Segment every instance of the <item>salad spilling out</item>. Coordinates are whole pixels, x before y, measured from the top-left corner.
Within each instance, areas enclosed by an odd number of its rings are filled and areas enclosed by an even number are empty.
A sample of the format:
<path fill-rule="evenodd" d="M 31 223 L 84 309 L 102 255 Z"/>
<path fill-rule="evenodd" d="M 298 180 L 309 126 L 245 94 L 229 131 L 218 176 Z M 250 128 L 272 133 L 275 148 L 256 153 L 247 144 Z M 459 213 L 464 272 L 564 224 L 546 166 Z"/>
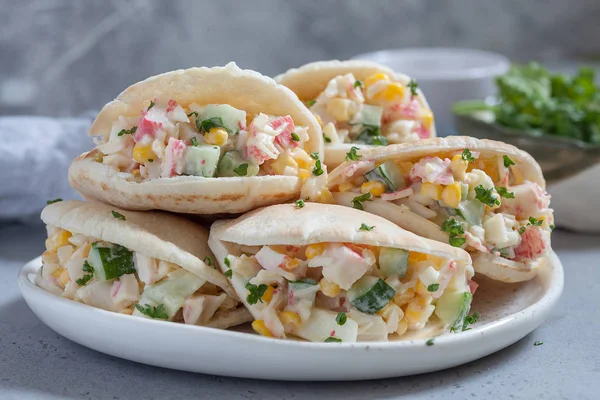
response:
<path fill-rule="evenodd" d="M 553 210 L 549 207 L 550 197 L 539 184 L 526 179 L 521 165 L 517 165 L 507 154 L 481 157 L 479 152 L 465 148 L 457 151 L 437 151 L 425 156 L 405 157 L 400 160 L 389 159 L 378 161 L 370 160 L 369 155 L 349 154 L 351 161 L 341 166 L 334 174 L 340 178 L 332 189 L 334 197 L 339 204 L 369 211 L 380 215 L 410 212 L 419 216 L 422 221 L 415 224 L 424 227 L 432 222 L 441 228 L 442 234 L 438 229 L 436 238 L 441 237 L 451 245 L 465 249 L 472 254 L 475 270 L 502 280 L 522 280 L 531 278 L 532 265 L 550 250 L 550 233 L 553 228 Z M 495 277 L 492 265 L 499 265 L 523 273 L 514 277 Z"/>
<path fill-rule="evenodd" d="M 354 143 L 373 145 L 386 145 L 433 137 L 433 115 L 430 109 L 419 100 L 416 81 L 412 80 L 406 84 L 401 83 L 382 71 L 369 76 L 363 81 L 356 79 L 352 73 L 337 76 L 330 80 L 325 88 L 315 99 L 309 100 L 307 104 L 312 112 L 319 118 L 322 125 L 325 144 Z"/>
<path fill-rule="evenodd" d="M 213 104 L 201 105 L 193 103 L 185 107 L 173 99 L 156 98 L 148 101 L 148 106 L 141 110 L 138 117 L 119 117 L 113 124 L 109 135 L 100 138 L 96 151 L 96 161 L 115 167 L 121 172 L 129 173 L 136 181 L 141 181 L 182 176 L 192 176 L 210 178 L 246 177 L 270 175 L 284 175 L 307 179 L 313 174 L 318 157 L 312 157 L 303 149 L 309 138 L 307 127 L 297 126 L 289 115 L 278 116 L 261 113 L 252 115 L 226 104 Z"/>
<path fill-rule="evenodd" d="M 114 243 L 110 243 L 48 225 L 48 238 L 46 242 L 46 250 L 42 255 L 42 267 L 38 270 L 35 281 L 38 286 L 56 295 L 109 311 L 141 317 L 178 322 L 194 325 L 211 325 L 238 308 L 239 302 L 226 294 L 221 288 L 172 263 L 147 256 Z M 209 265 L 215 265 L 210 256 L 204 261 Z"/>

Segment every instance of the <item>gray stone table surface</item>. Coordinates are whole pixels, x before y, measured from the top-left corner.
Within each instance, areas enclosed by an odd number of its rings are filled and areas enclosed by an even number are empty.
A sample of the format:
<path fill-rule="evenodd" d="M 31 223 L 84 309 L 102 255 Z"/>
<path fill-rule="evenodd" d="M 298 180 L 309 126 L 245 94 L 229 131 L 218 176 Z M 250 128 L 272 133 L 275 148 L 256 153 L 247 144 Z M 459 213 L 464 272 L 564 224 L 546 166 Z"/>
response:
<path fill-rule="evenodd" d="M 202 399 L 370 399 L 381 398 L 442 399 L 499 398 L 522 399 L 596 399 L 600 398 L 600 272 L 600 236 L 583 235 L 558 231 L 553 235 L 553 244 L 563 263 L 566 274 L 565 290 L 561 302 L 547 322 L 525 338 L 504 350 L 466 365 L 443 371 L 403 378 L 357 382 L 277 382 L 229 378 L 181 372 L 148 366 L 123 360 L 88 349 L 63 338 L 42 324 L 29 309 L 19 293 L 16 281 L 18 270 L 24 263 L 42 253 L 45 234 L 43 227 L 5 224 L 0 227 L 0 399 L 72 398 L 107 399 L 128 399 L 133 398 L 156 399 L 193 398 Z M 545 342 L 540 346 L 532 346 L 537 340 Z M 268 360 L 256 360 L 258 366 Z"/>

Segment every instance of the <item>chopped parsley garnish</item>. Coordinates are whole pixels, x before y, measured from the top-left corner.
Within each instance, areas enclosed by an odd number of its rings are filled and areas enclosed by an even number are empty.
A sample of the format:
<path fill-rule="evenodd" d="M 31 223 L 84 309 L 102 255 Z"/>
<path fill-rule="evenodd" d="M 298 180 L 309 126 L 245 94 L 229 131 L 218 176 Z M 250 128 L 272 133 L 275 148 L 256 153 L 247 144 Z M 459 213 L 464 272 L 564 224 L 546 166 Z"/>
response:
<path fill-rule="evenodd" d="M 528 225 L 537 226 L 541 226 L 543 223 L 543 218 L 537 219 L 533 217 L 530 216 L 528 220 L 529 221 Z"/>
<path fill-rule="evenodd" d="M 507 155 L 503 155 L 503 162 L 505 167 L 507 168 L 512 165 L 516 165 L 515 164 Z"/>
<path fill-rule="evenodd" d="M 203 261 L 204 261 L 205 264 L 209 266 L 214 266 L 214 261 L 211 256 L 205 256 Z"/>
<path fill-rule="evenodd" d="M 457 236 L 465 233 L 463 227 L 458 220 L 451 218 L 447 218 L 442 225 L 442 231 L 449 233 L 449 244 L 455 247 L 461 247 L 466 241 L 466 239 Z"/>
<path fill-rule="evenodd" d="M 318 152 L 313 152 L 315 153 L 310 153 L 310 157 L 315 160 L 319 160 L 319 156 Z"/>
<path fill-rule="evenodd" d="M 514 192 L 509 192 L 506 187 L 496 187 L 496 190 L 498 194 L 502 197 L 507 198 L 515 198 L 515 196 Z"/>
<path fill-rule="evenodd" d="M 372 193 L 368 192 L 356 197 L 352 199 L 353 208 L 359 209 L 360 210 L 364 210 L 362 203 L 366 201 L 371 201 L 371 194 Z"/>
<path fill-rule="evenodd" d="M 94 269 L 93 268 L 88 262 L 89 261 L 85 261 L 83 264 L 82 269 L 84 272 L 88 272 L 88 274 L 86 274 L 81 278 L 76 280 L 76 282 L 79 286 L 83 286 L 87 284 L 93 277 L 94 273 Z"/>
<path fill-rule="evenodd" d="M 112 216 L 117 219 L 123 220 L 124 221 L 126 220 L 125 216 L 116 211 L 112 210 Z"/>
<path fill-rule="evenodd" d="M 147 111 L 154 107 L 155 106 L 155 102 L 151 100 L 150 103 L 150 104 L 147 109 Z"/>
<path fill-rule="evenodd" d="M 475 187 L 476 199 L 482 203 L 492 207 L 496 205 L 500 205 L 500 202 L 497 197 L 493 195 L 492 189 L 485 189 L 482 185 L 478 185 L 480 186 Z"/>
<path fill-rule="evenodd" d="M 300 199 L 295 202 L 296 206 L 296 207 L 301 208 L 302 208 L 306 205 L 305 204 L 304 200 Z"/>
<path fill-rule="evenodd" d="M 538 346 L 542 345 L 545 343 L 542 341 L 535 341 L 533 345 L 537 347 Z"/>
<path fill-rule="evenodd" d="M 356 88 L 359 87 L 363 87 L 363 85 L 362 81 L 358 80 L 356 80 L 353 85 L 355 89 Z"/>
<path fill-rule="evenodd" d="M 381 135 L 380 128 L 376 126 L 372 126 L 364 125 L 363 127 L 364 129 L 358 134 L 357 140 L 365 143 L 371 145 L 388 145 L 388 139 Z"/>
<path fill-rule="evenodd" d="M 555 228 L 556 228 L 554 224 L 550 225 L 549 227 L 551 231 L 555 230 Z"/>
<path fill-rule="evenodd" d="M 294 131 L 293 133 L 292 131 L 291 136 L 292 141 L 297 142 L 301 141 L 300 140 L 300 138 Z"/>
<path fill-rule="evenodd" d="M 342 326 L 346 323 L 347 319 L 347 314 L 344 312 L 339 312 L 336 317 L 336 321 L 338 325 Z"/>
<path fill-rule="evenodd" d="M 328 343 L 334 342 L 339 343 L 343 342 L 342 341 L 342 339 L 334 337 L 329 337 L 323 342 Z"/>
<path fill-rule="evenodd" d="M 474 162 L 475 160 L 475 159 L 469 149 L 464 149 L 461 155 L 463 161 Z"/>
<path fill-rule="evenodd" d="M 230 262 L 227 256 L 224 260 L 225 265 L 230 268 L 231 267 Z"/>
<path fill-rule="evenodd" d="M 439 288 L 440 284 L 438 283 L 434 283 L 429 285 L 428 286 L 427 288 L 428 292 L 436 292 Z"/>
<path fill-rule="evenodd" d="M 233 171 L 236 175 L 241 176 L 246 176 L 249 164 L 248 163 L 245 163 L 241 164 L 237 167 L 233 169 Z"/>
<path fill-rule="evenodd" d="M 454 237 L 449 239 L 449 244 L 450 244 L 455 247 L 461 247 L 466 243 L 466 239 L 464 238 L 463 238 Z"/>
<path fill-rule="evenodd" d="M 331 141 L 331 138 L 330 138 L 324 134 L 323 133 L 323 138 L 326 143 L 331 143 L 332 139 Z"/>
<path fill-rule="evenodd" d="M 411 79 L 407 85 L 410 89 L 411 93 L 411 97 L 413 97 L 417 95 L 417 91 L 418 85 L 417 81 L 413 79 Z"/>
<path fill-rule="evenodd" d="M 249 282 L 244 286 L 249 292 L 246 299 L 249 304 L 253 305 L 259 302 L 263 303 L 262 297 L 268 288 L 266 284 L 255 285 Z"/>
<path fill-rule="evenodd" d="M 190 144 L 195 147 L 198 147 L 199 145 L 198 141 L 196 137 L 192 137 L 190 140 Z"/>
<path fill-rule="evenodd" d="M 199 118 L 196 119 L 196 125 L 200 133 L 207 133 L 213 128 L 222 128 L 229 132 L 229 131 L 224 125 L 221 117 L 213 117 L 202 121 L 199 121 Z"/>
<path fill-rule="evenodd" d="M 169 317 L 166 311 L 164 304 L 159 304 L 156 306 L 151 306 L 147 304 L 143 306 L 138 303 L 135 306 L 138 311 L 147 316 L 151 318 L 158 319 L 163 319 L 167 320 Z"/>
<path fill-rule="evenodd" d="M 48 200 L 46 203 L 47 205 L 63 201 L 63 199 L 62 198 L 58 198 L 53 200 Z"/>
<path fill-rule="evenodd" d="M 117 133 L 118 136 L 122 136 L 128 134 L 133 134 L 136 132 L 137 128 L 137 126 L 133 126 L 130 130 L 123 129 Z"/>
<path fill-rule="evenodd" d="M 474 324 L 479 320 L 481 316 L 479 312 L 475 312 L 471 315 L 467 315 L 464 320 L 462 328 L 462 331 L 466 331 L 471 329 L 471 328 L 467 326 Z"/>
<path fill-rule="evenodd" d="M 151 159 L 146 160 L 151 163 L 154 161 L 154 160 L 150 158 Z"/>
<path fill-rule="evenodd" d="M 198 112 L 195 111 L 191 112 L 186 116 L 191 117 L 193 115 L 197 118 L 199 116 Z"/>
<path fill-rule="evenodd" d="M 315 100 L 309 100 L 306 102 L 308 106 L 309 107 L 313 106 L 316 102 Z"/>
<path fill-rule="evenodd" d="M 367 224 L 363 223 L 362 223 L 359 229 L 360 230 L 370 231 L 374 229 L 375 226 L 368 226 Z"/>
<path fill-rule="evenodd" d="M 228 270 L 224 272 L 224 275 L 229 278 L 233 278 L 232 277 L 233 272 L 232 269 L 228 269 Z"/>
<path fill-rule="evenodd" d="M 321 161 L 317 159 L 315 165 L 315 166 L 312 171 L 315 176 L 319 176 L 323 174 L 324 172 L 321 165 Z"/>
<path fill-rule="evenodd" d="M 357 161 L 359 160 L 361 156 L 356 153 L 357 150 L 359 150 L 359 148 L 355 146 L 352 146 L 350 150 L 346 155 L 345 160 L 347 161 L 351 160 L 353 161 Z"/>
<path fill-rule="evenodd" d="M 434 344 L 434 338 L 431 338 L 427 340 L 426 343 L 427 346 L 433 346 Z"/>

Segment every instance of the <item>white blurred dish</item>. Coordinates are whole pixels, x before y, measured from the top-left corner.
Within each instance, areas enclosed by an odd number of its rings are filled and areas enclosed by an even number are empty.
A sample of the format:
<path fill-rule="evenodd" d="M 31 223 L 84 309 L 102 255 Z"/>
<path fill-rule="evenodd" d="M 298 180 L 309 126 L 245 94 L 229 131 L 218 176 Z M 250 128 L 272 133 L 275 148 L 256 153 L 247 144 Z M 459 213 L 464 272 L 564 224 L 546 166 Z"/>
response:
<path fill-rule="evenodd" d="M 433 346 L 426 345 L 427 337 L 387 342 L 333 343 L 316 343 L 268 338 L 240 331 L 228 331 L 140 318 L 109 312 L 55 296 L 34 285 L 34 276 L 41 263 L 41 258 L 33 259 L 21 269 L 18 279 L 21 292 L 32 311 L 49 327 L 66 338 L 89 348 L 114 356 L 151 365 L 181 370 L 227 376 L 280 380 L 358 380 L 394 377 L 434 371 L 452 367 L 481 358 L 506 347 L 522 338 L 541 324 L 555 308 L 563 289 L 563 268 L 557 256 L 552 252 L 536 278 L 531 281 L 517 284 L 505 284 L 477 277 L 480 285 L 474 299 L 472 310 L 481 312 L 482 318 L 471 330 L 458 333 L 446 333 L 435 338 Z"/>
<path fill-rule="evenodd" d="M 499 54 L 474 49 L 452 48 L 431 48 L 413 48 L 384 50 L 358 55 L 352 58 L 374 61 L 388 66 L 397 72 L 401 72 L 417 80 L 427 99 L 434 113 L 436 128 L 439 136 L 444 136 L 455 133 L 453 118 L 451 111 L 453 103 L 463 100 L 480 99 L 496 94 L 494 78 L 508 71 L 511 63 L 507 58 Z"/>

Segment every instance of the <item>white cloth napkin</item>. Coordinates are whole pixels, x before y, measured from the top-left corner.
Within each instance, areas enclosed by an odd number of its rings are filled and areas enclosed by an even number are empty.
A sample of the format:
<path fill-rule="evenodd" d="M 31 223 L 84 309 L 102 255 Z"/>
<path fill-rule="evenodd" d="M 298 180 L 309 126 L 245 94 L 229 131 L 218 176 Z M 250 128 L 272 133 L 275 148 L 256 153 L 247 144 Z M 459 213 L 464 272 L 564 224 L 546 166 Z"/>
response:
<path fill-rule="evenodd" d="M 39 218 L 39 213 L 48 200 L 57 198 L 76 199 L 81 197 L 69 186 L 67 175 L 69 165 L 76 156 L 92 148 L 94 143 L 87 133 L 96 113 L 90 112 L 76 118 L 56 118 L 33 116 L 18 116 L 0 117 L 0 220 L 15 220 L 28 221 Z"/>

